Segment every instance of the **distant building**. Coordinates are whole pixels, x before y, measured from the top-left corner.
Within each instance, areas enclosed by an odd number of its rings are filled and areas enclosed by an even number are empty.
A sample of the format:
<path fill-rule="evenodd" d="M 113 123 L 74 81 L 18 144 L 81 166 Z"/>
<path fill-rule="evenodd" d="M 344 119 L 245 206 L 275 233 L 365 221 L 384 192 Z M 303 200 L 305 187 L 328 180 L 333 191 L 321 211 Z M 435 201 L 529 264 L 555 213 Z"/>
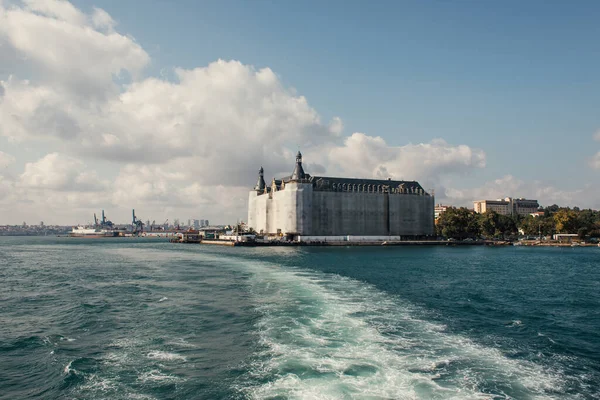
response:
<path fill-rule="evenodd" d="M 415 181 L 397 181 L 393 180 L 341 178 L 336 177 L 312 176 L 304 172 L 302 165 L 302 155 L 298 151 L 295 168 L 291 175 L 280 179 L 273 179 L 269 186 L 265 183 L 261 167 L 257 184 L 249 194 L 248 225 L 258 233 L 286 236 L 293 239 L 299 236 L 325 237 L 351 235 L 367 237 L 380 236 L 394 236 L 413 237 L 434 235 L 434 198 Z"/>
<path fill-rule="evenodd" d="M 487 211 L 493 211 L 499 214 L 508 216 L 513 215 L 522 215 L 524 216 L 538 211 L 539 205 L 538 200 L 533 200 L 521 198 L 514 198 L 506 197 L 505 199 L 489 200 L 478 200 L 473 202 L 474 206 L 474 211 L 478 213 L 484 213 Z"/>
<path fill-rule="evenodd" d="M 525 216 L 529 214 L 537 212 L 540 206 L 537 200 L 526 199 L 522 198 L 518 198 L 516 199 L 512 199 L 512 206 L 513 214 Z"/>
<path fill-rule="evenodd" d="M 196 219 L 194 219 L 193 222 L 193 226 L 195 230 L 197 230 L 201 227 L 200 222 L 200 220 Z"/>
<path fill-rule="evenodd" d="M 451 206 L 438 204 L 438 205 L 435 206 L 434 211 L 434 218 L 437 220 L 440 216 L 442 214 L 448 209 L 446 208 L 453 207 Z"/>

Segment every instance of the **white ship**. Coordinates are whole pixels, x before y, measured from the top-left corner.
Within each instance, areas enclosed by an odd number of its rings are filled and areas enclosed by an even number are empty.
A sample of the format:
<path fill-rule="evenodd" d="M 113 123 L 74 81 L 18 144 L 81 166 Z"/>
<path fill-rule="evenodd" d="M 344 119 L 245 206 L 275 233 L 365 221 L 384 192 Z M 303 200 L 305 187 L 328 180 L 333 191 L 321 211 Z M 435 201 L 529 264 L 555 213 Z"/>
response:
<path fill-rule="evenodd" d="M 74 237 L 96 238 L 113 237 L 120 236 L 120 232 L 113 228 L 113 223 L 106 218 L 103 209 L 100 222 L 97 218 L 95 213 L 94 216 L 94 226 L 84 226 L 80 225 L 76 227 L 73 227 L 72 231 L 69 234 L 69 236 Z"/>
<path fill-rule="evenodd" d="M 69 236 L 74 237 L 99 238 L 108 237 L 114 237 L 119 236 L 119 232 L 115 230 L 98 227 L 99 228 L 90 227 L 78 226 L 73 228 L 69 235 Z"/>

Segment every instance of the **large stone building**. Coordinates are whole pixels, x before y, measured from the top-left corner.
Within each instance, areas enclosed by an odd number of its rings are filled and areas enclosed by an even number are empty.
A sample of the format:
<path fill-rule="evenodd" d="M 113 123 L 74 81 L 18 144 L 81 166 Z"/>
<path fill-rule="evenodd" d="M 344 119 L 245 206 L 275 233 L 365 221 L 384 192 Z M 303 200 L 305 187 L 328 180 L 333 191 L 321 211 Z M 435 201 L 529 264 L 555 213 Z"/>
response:
<path fill-rule="evenodd" d="M 494 211 L 499 214 L 504 215 L 520 215 L 525 216 L 529 214 L 534 213 L 538 210 L 539 204 L 537 200 L 533 200 L 521 198 L 514 198 L 506 197 L 505 199 L 489 200 L 482 200 L 474 201 L 474 210 L 478 213 L 483 213 L 487 211 Z"/>
<path fill-rule="evenodd" d="M 259 233 L 292 237 L 324 237 L 347 235 L 366 237 L 400 236 L 405 238 L 430 236 L 434 234 L 434 197 L 428 193 L 416 181 L 405 181 L 343 178 L 318 176 L 312 176 L 304 172 L 302 165 L 302 155 L 298 151 L 295 168 L 292 174 L 281 179 L 273 179 L 270 185 L 265 184 L 263 169 L 261 168 L 256 186 L 249 192 L 248 225 Z"/>

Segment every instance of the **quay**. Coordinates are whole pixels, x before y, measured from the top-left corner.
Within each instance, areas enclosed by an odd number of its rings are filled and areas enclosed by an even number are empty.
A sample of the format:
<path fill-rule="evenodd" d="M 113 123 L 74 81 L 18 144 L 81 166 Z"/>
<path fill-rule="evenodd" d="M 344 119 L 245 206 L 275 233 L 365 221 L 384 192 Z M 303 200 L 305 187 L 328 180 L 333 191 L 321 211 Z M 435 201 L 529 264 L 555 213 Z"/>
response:
<path fill-rule="evenodd" d="M 184 234 L 170 239 L 171 243 L 180 243 L 223 246 L 244 247 L 264 247 L 287 246 L 485 246 L 503 246 L 512 245 L 512 243 L 507 241 L 487 241 L 483 240 L 477 241 L 458 241 L 436 240 L 398 240 L 394 241 L 378 240 L 345 240 L 278 240 L 249 240 L 221 239 L 204 239 L 199 236 L 190 237 Z"/>

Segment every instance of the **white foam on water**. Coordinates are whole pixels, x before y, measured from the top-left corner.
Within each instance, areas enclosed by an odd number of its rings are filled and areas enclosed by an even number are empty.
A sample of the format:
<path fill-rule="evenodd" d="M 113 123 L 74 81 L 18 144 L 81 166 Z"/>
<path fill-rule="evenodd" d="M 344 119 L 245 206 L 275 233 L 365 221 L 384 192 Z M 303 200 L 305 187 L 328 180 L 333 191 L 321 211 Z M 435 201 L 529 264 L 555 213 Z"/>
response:
<path fill-rule="evenodd" d="M 168 345 L 181 347 L 186 348 L 197 348 L 198 346 L 194 344 L 190 343 L 184 339 L 181 338 L 176 340 L 167 342 L 166 344 Z"/>
<path fill-rule="evenodd" d="M 269 398 L 279 396 L 292 399 L 319 398 L 427 399 L 432 398 L 491 399 L 516 397 L 528 399 L 558 398 L 563 383 L 560 374 L 533 363 L 508 358 L 498 349 L 479 345 L 464 336 L 448 333 L 445 326 L 418 317 L 424 310 L 362 282 L 336 275 L 279 266 L 264 262 L 244 261 L 219 257 L 221 263 L 253 273 L 249 283 L 260 315 L 256 328 L 264 350 L 250 367 L 249 380 L 269 383 L 240 389 L 252 398 Z M 511 390 L 512 396 L 503 393 L 503 388 Z"/>
<path fill-rule="evenodd" d="M 509 358 L 496 348 L 480 345 L 464 336 L 447 332 L 444 325 L 428 321 L 427 311 L 365 283 L 336 275 L 278 265 L 262 261 L 250 261 L 218 254 L 185 252 L 177 257 L 218 263 L 219 267 L 250 273 L 249 284 L 256 310 L 260 315 L 255 330 L 263 349 L 249 366 L 248 378 L 238 389 L 251 398 L 327 399 L 356 398 L 387 399 L 497 399 L 508 398 L 531 399 L 565 398 L 562 373 L 529 361 Z M 170 361 L 184 357 L 175 353 L 151 352 L 147 357 Z"/>
<path fill-rule="evenodd" d="M 169 299 L 166 297 L 162 297 L 162 298 L 157 301 L 159 302 L 163 302 Z"/>
<path fill-rule="evenodd" d="M 127 396 L 127 398 L 132 399 L 151 400 L 156 399 L 153 397 L 148 395 L 135 393 L 129 393 Z"/>
<path fill-rule="evenodd" d="M 130 348 L 137 347 L 145 343 L 146 342 L 142 339 L 138 338 L 127 337 L 129 338 L 123 338 L 117 339 L 108 344 L 108 347 L 121 348 L 125 349 Z"/>
<path fill-rule="evenodd" d="M 103 358 L 103 363 L 115 366 L 120 366 L 129 364 L 132 360 L 131 355 L 127 352 L 113 352 L 106 354 Z"/>
<path fill-rule="evenodd" d="M 80 392 L 103 392 L 116 391 L 118 387 L 117 383 L 109 379 L 101 378 L 94 374 L 93 374 L 86 378 L 86 383 L 83 384 L 79 389 Z"/>
<path fill-rule="evenodd" d="M 64 371 L 65 374 L 68 374 L 75 371 L 76 370 L 72 369 L 72 364 L 74 360 L 72 360 L 65 366 L 63 371 Z"/>
<path fill-rule="evenodd" d="M 164 373 L 158 370 L 154 369 L 143 373 L 138 376 L 138 380 L 145 383 L 150 382 L 157 382 L 166 383 L 181 382 L 185 380 L 183 378 L 167 374 Z"/>
<path fill-rule="evenodd" d="M 147 358 L 152 359 L 164 361 L 186 361 L 186 357 L 176 353 L 167 352 L 163 351 L 152 351 L 147 354 Z"/>

